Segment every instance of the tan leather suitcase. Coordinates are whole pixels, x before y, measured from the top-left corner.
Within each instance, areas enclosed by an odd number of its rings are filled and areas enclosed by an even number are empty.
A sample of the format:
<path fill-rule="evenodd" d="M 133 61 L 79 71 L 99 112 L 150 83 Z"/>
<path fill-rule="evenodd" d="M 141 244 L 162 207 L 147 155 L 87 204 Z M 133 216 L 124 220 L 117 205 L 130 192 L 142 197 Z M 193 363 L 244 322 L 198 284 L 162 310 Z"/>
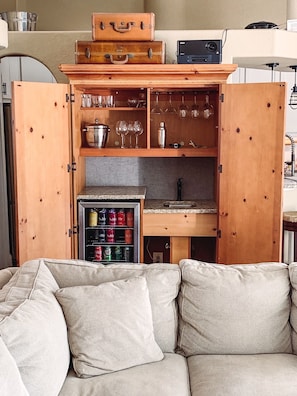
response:
<path fill-rule="evenodd" d="M 154 41 L 155 19 L 155 15 L 152 13 L 92 13 L 92 40 L 97 41 Z"/>
<path fill-rule="evenodd" d="M 76 41 L 75 56 L 75 63 L 80 64 L 84 63 L 89 64 L 161 64 L 165 63 L 165 42 L 161 41 L 143 42 L 131 42 L 133 41 L 124 42 Z"/>

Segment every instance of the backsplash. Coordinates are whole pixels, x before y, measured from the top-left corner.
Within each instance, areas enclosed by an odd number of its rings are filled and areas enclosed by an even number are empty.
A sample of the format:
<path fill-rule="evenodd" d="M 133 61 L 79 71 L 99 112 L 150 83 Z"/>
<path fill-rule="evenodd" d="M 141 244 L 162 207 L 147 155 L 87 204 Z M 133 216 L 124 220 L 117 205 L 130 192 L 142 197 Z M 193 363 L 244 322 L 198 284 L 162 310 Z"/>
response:
<path fill-rule="evenodd" d="M 177 191 L 177 178 L 183 178 L 183 190 L 182 199 L 209 199 L 214 200 L 214 185 L 215 159 L 209 158 L 158 158 L 120 157 L 107 158 L 104 157 L 100 158 L 86 158 L 86 186 L 147 186 L 147 199 L 176 199 Z"/>

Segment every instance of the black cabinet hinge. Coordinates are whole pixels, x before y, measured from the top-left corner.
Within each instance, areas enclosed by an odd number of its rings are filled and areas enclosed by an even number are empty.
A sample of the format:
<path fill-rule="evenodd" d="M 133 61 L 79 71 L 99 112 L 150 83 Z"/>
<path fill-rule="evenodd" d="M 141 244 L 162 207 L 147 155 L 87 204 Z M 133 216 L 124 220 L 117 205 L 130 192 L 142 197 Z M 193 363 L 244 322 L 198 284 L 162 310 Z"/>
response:
<path fill-rule="evenodd" d="M 218 167 L 218 172 L 221 173 L 222 173 L 223 169 L 223 167 L 221 163 Z"/>
<path fill-rule="evenodd" d="M 73 227 L 73 228 L 68 230 L 68 236 L 70 237 L 74 235 L 78 234 L 79 230 L 78 226 L 76 225 L 74 226 Z"/>
<path fill-rule="evenodd" d="M 2 83 L 2 94 L 5 95 L 7 94 L 7 87 L 6 83 Z"/>
<path fill-rule="evenodd" d="M 74 162 L 71 164 L 67 164 L 67 171 L 69 172 L 73 172 L 77 170 L 76 165 L 76 163 Z"/>
<path fill-rule="evenodd" d="M 217 237 L 220 238 L 221 238 L 221 230 L 217 230 Z"/>
<path fill-rule="evenodd" d="M 69 102 L 74 103 L 75 101 L 75 95 L 73 93 L 69 95 L 70 94 L 66 93 L 66 100 L 67 104 Z"/>
<path fill-rule="evenodd" d="M 224 102 L 224 93 L 222 93 L 219 98 L 222 103 Z"/>

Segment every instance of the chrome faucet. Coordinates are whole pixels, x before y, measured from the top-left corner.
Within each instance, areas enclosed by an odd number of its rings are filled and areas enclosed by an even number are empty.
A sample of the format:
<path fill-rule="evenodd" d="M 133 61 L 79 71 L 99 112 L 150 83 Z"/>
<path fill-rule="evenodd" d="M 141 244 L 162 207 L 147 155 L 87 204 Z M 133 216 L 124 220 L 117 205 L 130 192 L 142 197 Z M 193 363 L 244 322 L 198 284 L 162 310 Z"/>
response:
<path fill-rule="evenodd" d="M 290 174 L 286 176 L 294 176 L 295 170 L 295 144 L 294 139 L 291 135 L 287 134 L 285 136 L 290 140 L 291 146 L 291 161 L 286 161 L 285 164 L 289 166 L 290 166 Z"/>
<path fill-rule="evenodd" d="M 178 178 L 177 183 L 177 201 L 181 201 L 182 199 L 182 180 L 183 180 L 182 178 Z"/>

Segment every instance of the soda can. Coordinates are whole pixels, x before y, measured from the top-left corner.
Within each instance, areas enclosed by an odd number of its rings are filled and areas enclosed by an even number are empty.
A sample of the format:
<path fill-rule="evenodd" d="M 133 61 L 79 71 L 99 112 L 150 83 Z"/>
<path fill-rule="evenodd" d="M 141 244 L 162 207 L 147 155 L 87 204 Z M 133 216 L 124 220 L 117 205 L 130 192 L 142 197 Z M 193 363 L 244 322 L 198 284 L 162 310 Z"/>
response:
<path fill-rule="evenodd" d="M 134 217 L 133 212 L 132 210 L 128 210 L 126 214 L 126 225 L 129 227 L 133 227 L 134 225 Z"/>
<path fill-rule="evenodd" d="M 130 247 L 125 247 L 124 250 L 124 258 L 125 262 L 130 262 Z"/>
<path fill-rule="evenodd" d="M 101 225 L 105 225 L 106 223 L 106 210 L 107 209 L 103 208 L 101 210 L 100 208 L 99 215 L 99 224 Z"/>
<path fill-rule="evenodd" d="M 94 227 L 97 226 L 98 222 L 98 213 L 95 209 L 91 209 L 89 213 L 89 225 L 90 227 Z"/>
<path fill-rule="evenodd" d="M 111 249 L 110 247 L 106 247 L 104 250 L 104 260 L 109 261 L 111 261 Z"/>
<path fill-rule="evenodd" d="M 117 225 L 122 226 L 126 225 L 126 217 L 124 209 L 120 209 L 117 213 Z"/>
<path fill-rule="evenodd" d="M 96 261 L 101 261 L 102 259 L 102 247 L 100 246 L 96 246 L 95 249 L 94 253 L 94 257 Z"/>
<path fill-rule="evenodd" d="M 128 244 L 132 244 L 132 230 L 130 229 L 126 229 L 125 232 L 125 243 Z"/>
<path fill-rule="evenodd" d="M 108 224 L 111 225 L 116 225 L 116 213 L 115 209 L 109 209 L 108 214 Z"/>
<path fill-rule="evenodd" d="M 106 233 L 105 228 L 104 230 L 103 228 L 99 230 L 99 234 L 98 238 L 99 242 L 105 242 L 106 238 Z"/>
<path fill-rule="evenodd" d="M 122 259 L 122 255 L 121 248 L 120 246 L 116 246 L 115 249 L 115 260 L 121 261 L 120 260 Z"/>
<path fill-rule="evenodd" d="M 106 241 L 110 243 L 114 243 L 115 241 L 115 232 L 113 228 L 108 228 L 106 232 Z"/>

